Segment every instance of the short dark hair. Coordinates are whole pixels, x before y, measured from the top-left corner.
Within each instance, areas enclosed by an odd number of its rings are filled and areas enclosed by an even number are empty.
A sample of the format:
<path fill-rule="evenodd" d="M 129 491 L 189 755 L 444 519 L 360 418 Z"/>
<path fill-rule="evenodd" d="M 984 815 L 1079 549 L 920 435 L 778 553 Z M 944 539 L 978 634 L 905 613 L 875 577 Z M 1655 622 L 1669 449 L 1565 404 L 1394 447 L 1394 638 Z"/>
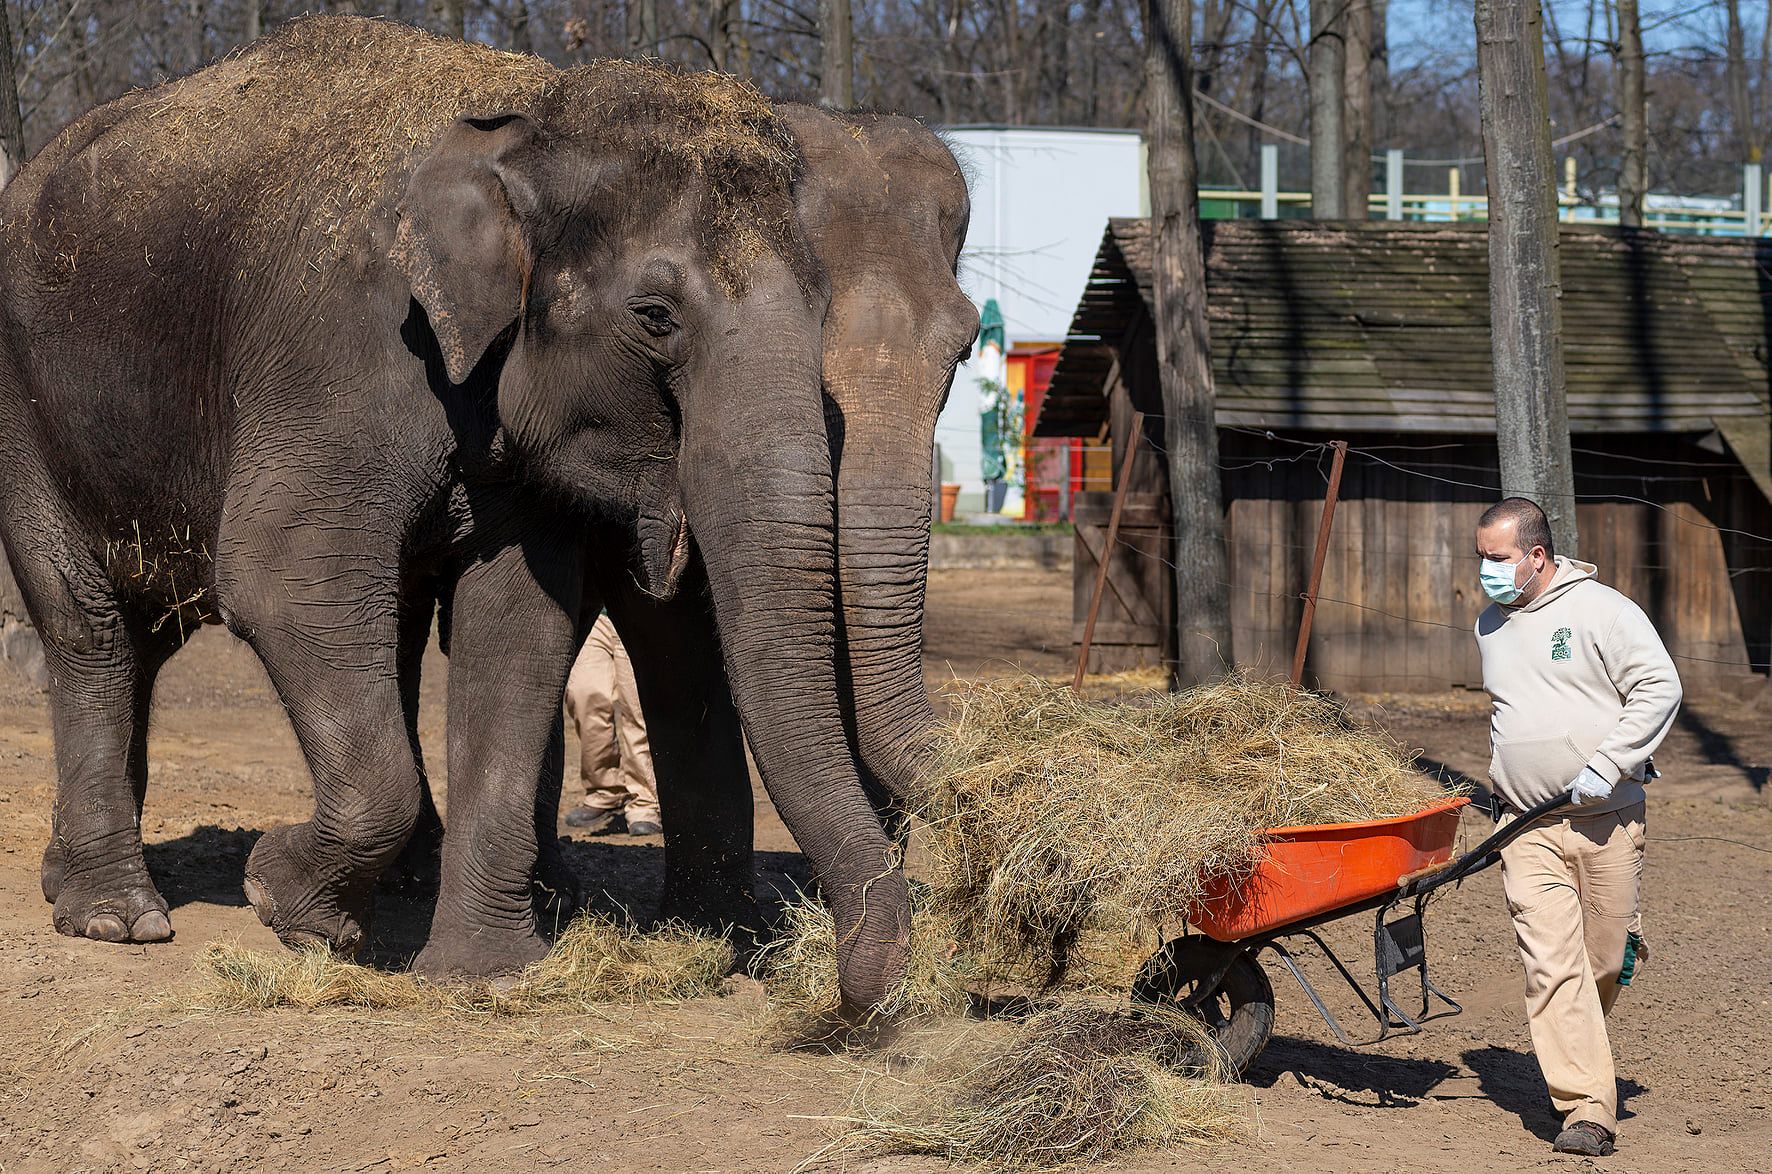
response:
<path fill-rule="evenodd" d="M 1513 520 L 1516 524 L 1516 537 L 1523 553 L 1527 553 L 1535 546 L 1542 546 L 1548 557 L 1555 558 L 1554 542 L 1547 515 L 1538 504 L 1528 498 L 1515 496 L 1506 498 L 1487 509 L 1478 521 L 1479 528 L 1487 527 L 1505 520 Z"/>

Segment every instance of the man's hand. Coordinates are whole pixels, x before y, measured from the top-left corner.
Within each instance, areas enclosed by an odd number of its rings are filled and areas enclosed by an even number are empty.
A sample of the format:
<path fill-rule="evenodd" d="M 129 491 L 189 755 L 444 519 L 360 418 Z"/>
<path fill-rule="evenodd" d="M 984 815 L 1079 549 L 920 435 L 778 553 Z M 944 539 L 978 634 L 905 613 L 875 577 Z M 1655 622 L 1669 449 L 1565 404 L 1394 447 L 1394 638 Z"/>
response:
<path fill-rule="evenodd" d="M 1572 801 L 1576 805 L 1605 799 L 1611 795 L 1615 784 L 1608 781 L 1591 767 L 1586 767 L 1571 782 L 1569 788 Z"/>

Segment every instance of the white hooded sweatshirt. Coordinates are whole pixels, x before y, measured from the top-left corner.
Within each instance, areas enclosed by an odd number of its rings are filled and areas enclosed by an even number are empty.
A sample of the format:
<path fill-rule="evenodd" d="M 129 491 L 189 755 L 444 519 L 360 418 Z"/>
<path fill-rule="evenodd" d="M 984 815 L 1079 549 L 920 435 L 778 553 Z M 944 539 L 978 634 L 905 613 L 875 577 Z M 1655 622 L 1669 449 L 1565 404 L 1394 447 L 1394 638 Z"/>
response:
<path fill-rule="evenodd" d="M 1512 809 L 1521 812 L 1567 789 L 1586 766 L 1617 785 L 1609 799 L 1582 804 L 1583 813 L 1614 811 L 1641 801 L 1648 760 L 1672 727 L 1683 695 L 1676 668 L 1646 614 L 1627 597 L 1593 579 L 1593 565 L 1557 556 L 1553 581 L 1526 607 L 1488 606 L 1475 624 L 1485 687 L 1492 700 L 1490 784 Z"/>

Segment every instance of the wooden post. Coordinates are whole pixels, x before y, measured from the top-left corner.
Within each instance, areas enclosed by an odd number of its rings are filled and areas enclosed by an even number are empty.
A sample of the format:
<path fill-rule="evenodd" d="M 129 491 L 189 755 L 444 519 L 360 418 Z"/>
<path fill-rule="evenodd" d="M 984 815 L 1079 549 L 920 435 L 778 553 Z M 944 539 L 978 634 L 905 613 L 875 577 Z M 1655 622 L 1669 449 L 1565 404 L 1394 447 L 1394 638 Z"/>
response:
<path fill-rule="evenodd" d="M 1080 690 L 1084 678 L 1098 613 L 1115 550 L 1124 503 L 1128 492 L 1134 460 L 1143 437 L 1144 413 L 1134 411 L 1131 423 L 1131 431 L 1122 460 L 1109 520 L 1090 600 L 1073 680 L 1073 690 Z"/>
<path fill-rule="evenodd" d="M 1321 220 L 1337 220 L 1345 217 L 1345 126 L 1344 114 L 1346 41 L 1342 13 L 1347 0 L 1309 0 L 1310 33 L 1308 78 L 1312 217 Z"/>
<path fill-rule="evenodd" d="M 1647 186 L 1645 76 L 1644 53 L 1637 0 L 1618 0 L 1619 41 L 1617 51 L 1618 105 L 1621 116 L 1623 147 L 1618 183 L 1620 224 L 1629 227 L 1641 227 Z"/>
<path fill-rule="evenodd" d="M 1206 305 L 1206 276 L 1199 216 L 1197 170 L 1192 129 L 1191 0 L 1149 0 L 1146 43 L 1153 318 L 1170 491 L 1177 612 L 1177 680 L 1184 688 L 1219 677 L 1232 655 L 1229 592 L 1215 398 Z"/>
<path fill-rule="evenodd" d="M 1348 445 L 1345 441 L 1338 440 L 1331 443 L 1334 454 L 1307 590 L 1304 596 L 1300 627 L 1290 679 L 1293 686 L 1301 686 L 1304 667 L 1335 509 L 1338 501 L 1339 489 Z"/>
<path fill-rule="evenodd" d="M 1404 152 L 1400 149 L 1387 149 L 1386 156 L 1386 220 L 1399 221 L 1404 220 L 1404 189 L 1405 185 Z"/>
<path fill-rule="evenodd" d="M 1540 0 L 1476 0 L 1475 15 L 1478 40 L 1479 94 L 1488 184 L 1491 329 L 1497 435 L 1503 495 L 1522 495 L 1539 503 L 1548 516 L 1558 553 L 1574 557 L 1578 550 L 1570 441 L 1566 408 L 1555 169 L 1551 141 Z"/>

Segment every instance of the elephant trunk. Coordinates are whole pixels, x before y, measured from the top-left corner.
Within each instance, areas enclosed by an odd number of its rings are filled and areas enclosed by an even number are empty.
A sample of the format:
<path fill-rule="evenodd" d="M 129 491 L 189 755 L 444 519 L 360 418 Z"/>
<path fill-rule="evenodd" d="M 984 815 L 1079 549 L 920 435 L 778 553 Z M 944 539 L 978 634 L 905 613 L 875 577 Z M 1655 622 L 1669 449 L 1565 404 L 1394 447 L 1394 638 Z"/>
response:
<path fill-rule="evenodd" d="M 846 1011 L 856 1016 L 883 1002 L 906 972 L 909 935 L 909 893 L 890 842 L 861 784 L 845 733 L 838 697 L 834 488 L 828 439 L 825 432 L 816 338 L 802 340 L 786 329 L 749 331 L 718 363 L 720 387 L 702 403 L 685 403 L 681 467 L 684 504 L 706 568 L 734 699 L 769 797 L 813 867 L 836 920 L 840 987 Z"/>
<path fill-rule="evenodd" d="M 924 676 L 922 658 L 930 541 L 932 457 L 935 415 L 926 395 L 908 397 L 904 389 L 926 386 L 930 375 L 871 348 L 865 362 L 826 362 L 832 397 L 843 407 L 843 452 L 837 471 L 839 578 L 844 639 L 839 661 L 847 673 L 846 694 L 860 766 L 867 781 L 899 806 L 915 809 L 921 796 L 936 718 Z"/>

